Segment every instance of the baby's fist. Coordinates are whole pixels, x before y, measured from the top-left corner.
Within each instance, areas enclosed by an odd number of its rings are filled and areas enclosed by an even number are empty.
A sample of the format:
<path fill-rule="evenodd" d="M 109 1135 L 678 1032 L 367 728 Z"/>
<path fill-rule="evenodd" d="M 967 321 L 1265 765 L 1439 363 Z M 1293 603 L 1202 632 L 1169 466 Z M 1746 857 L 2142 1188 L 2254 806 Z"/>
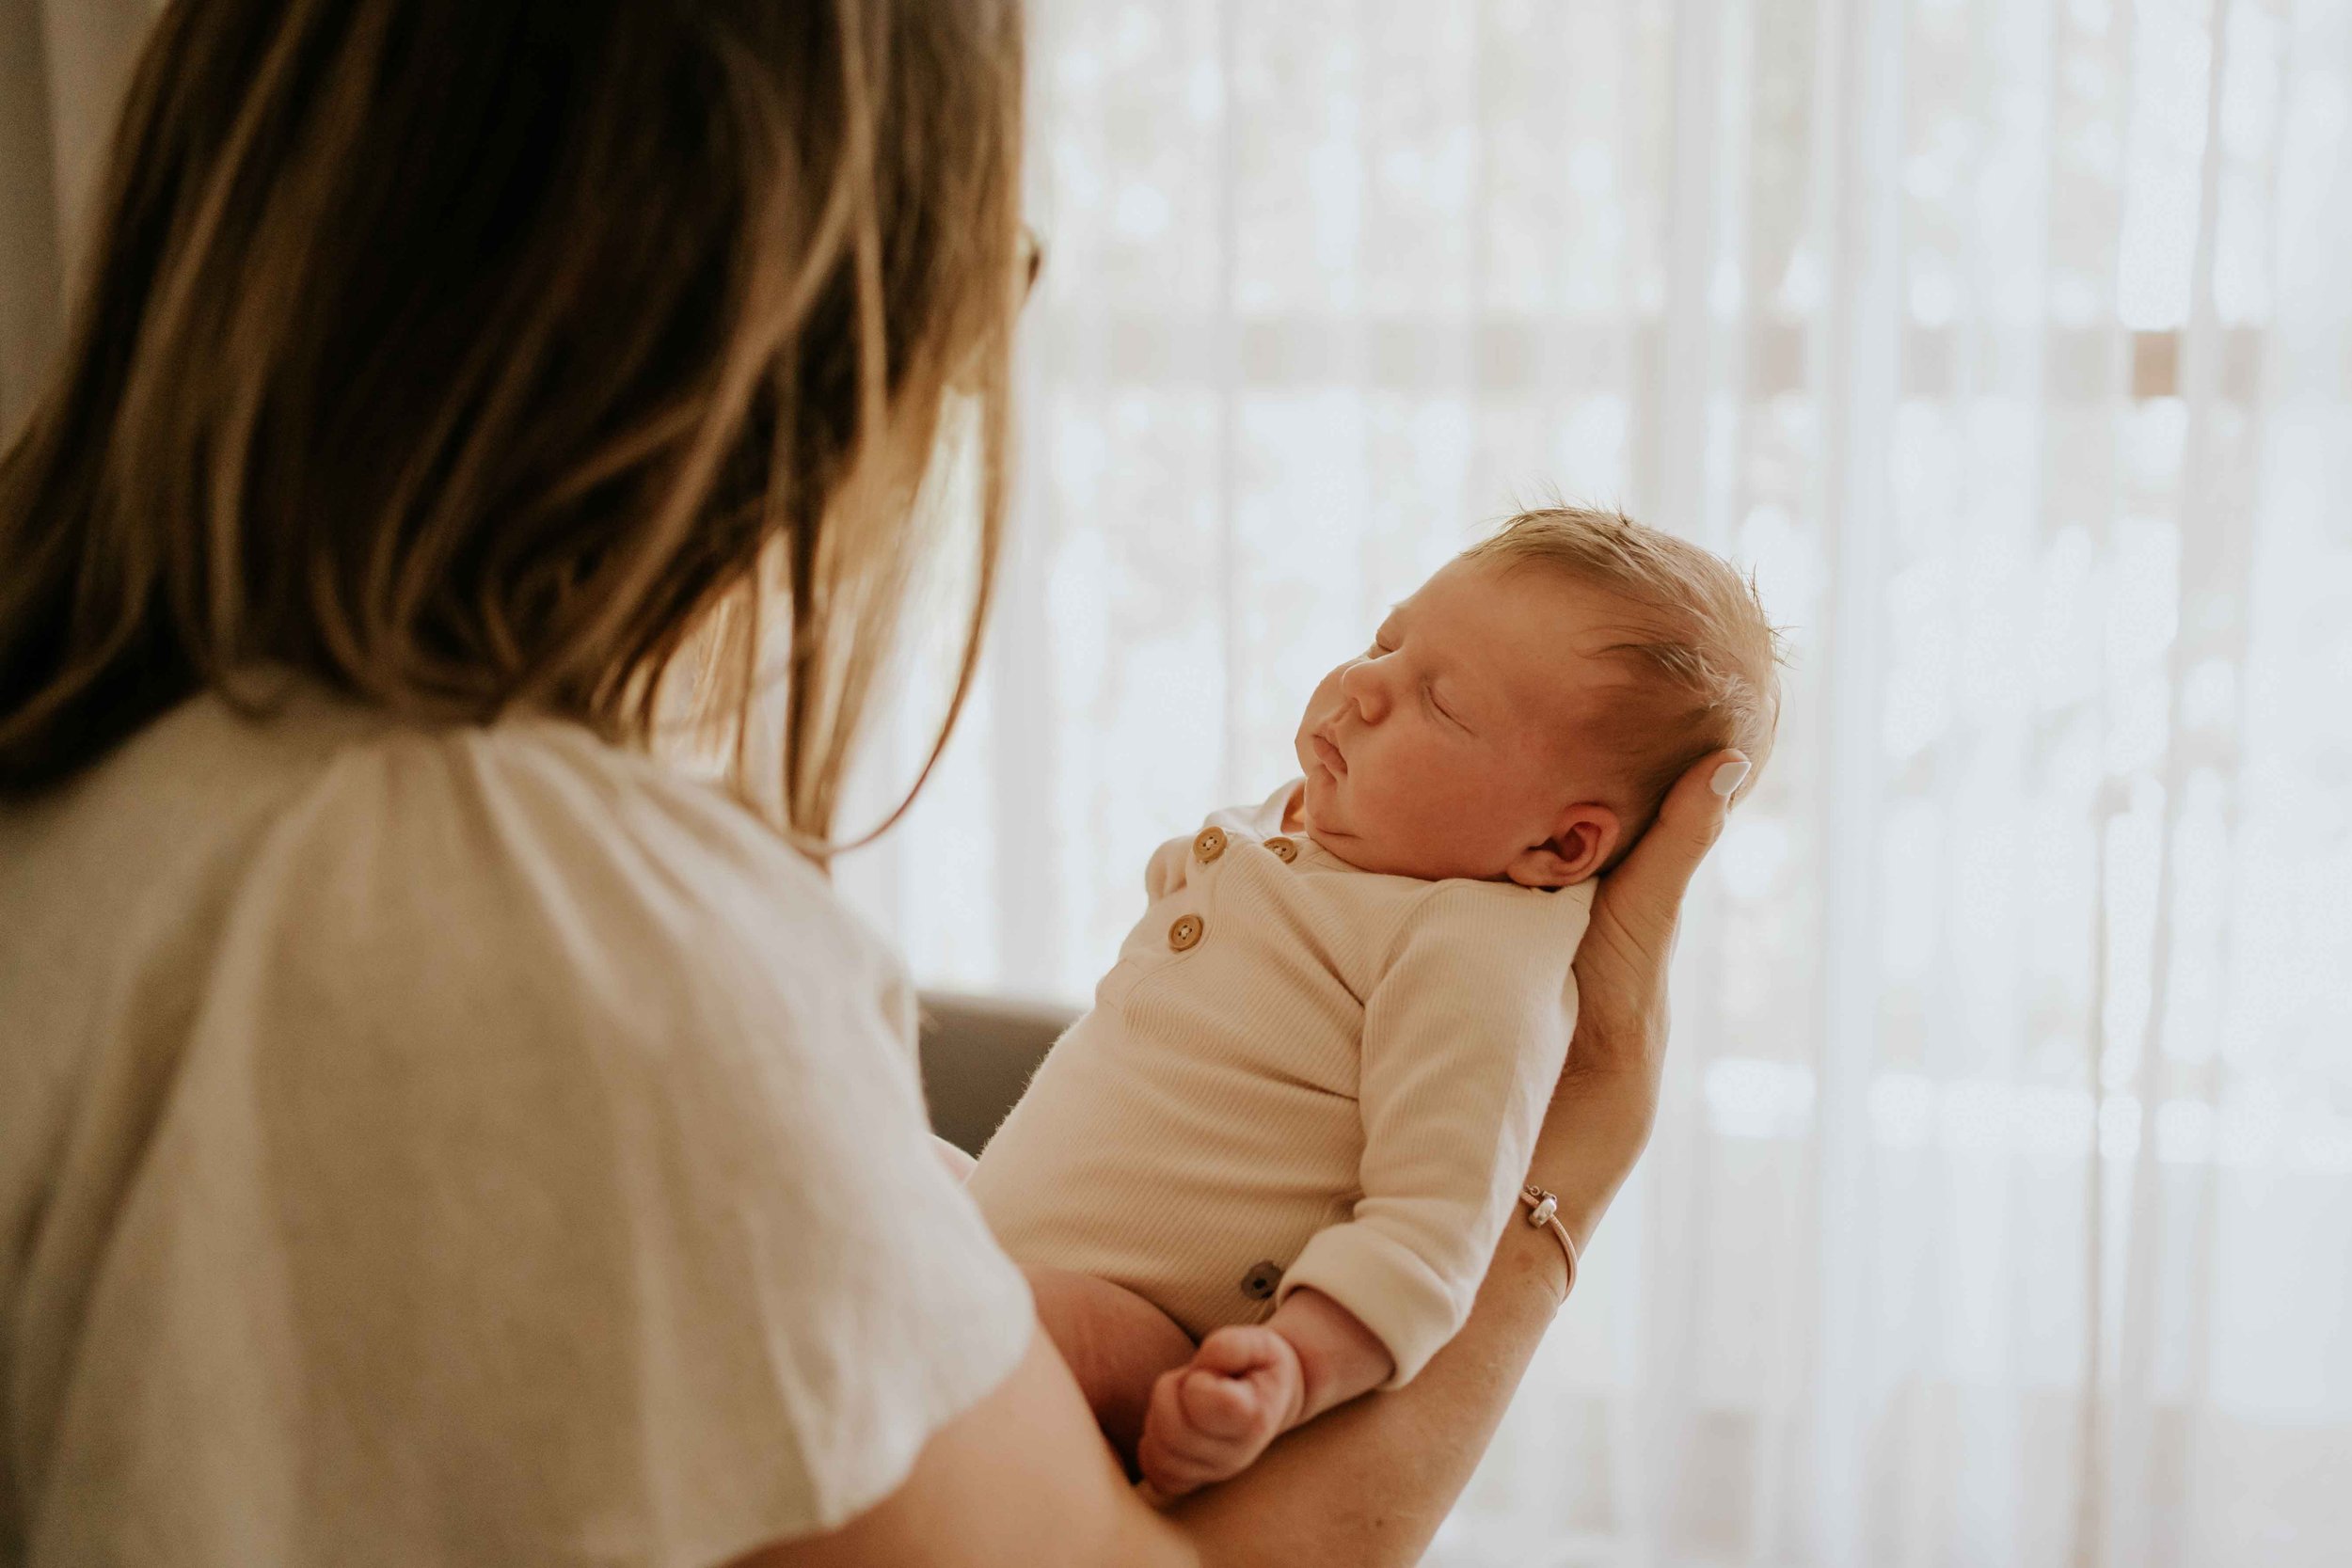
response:
<path fill-rule="evenodd" d="M 1216 1329 L 1204 1339 L 1189 1364 L 1164 1372 L 1154 1384 L 1136 1459 L 1146 1482 L 1162 1497 L 1171 1499 L 1237 1474 L 1256 1459 L 1276 1436 L 1295 1421 L 1304 1405 L 1305 1379 L 1296 1349 L 1281 1334 L 1260 1324 Z"/>

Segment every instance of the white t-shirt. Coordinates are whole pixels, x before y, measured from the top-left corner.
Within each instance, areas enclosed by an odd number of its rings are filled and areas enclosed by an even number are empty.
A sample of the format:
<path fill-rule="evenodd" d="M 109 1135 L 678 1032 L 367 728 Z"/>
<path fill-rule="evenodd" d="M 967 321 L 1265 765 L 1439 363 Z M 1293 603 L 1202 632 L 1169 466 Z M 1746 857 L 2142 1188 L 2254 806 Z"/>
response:
<path fill-rule="evenodd" d="M 914 1003 L 897 964 L 798 855 L 721 794 L 550 719 L 430 730 L 301 689 L 262 724 L 206 696 L 159 720 L 70 785 L 0 814 L 0 1564 L 706 1564 L 846 1520 L 896 1487 L 928 1435 L 1005 1378 L 1033 1331 L 1026 1286 L 930 1152 L 913 1048 Z"/>

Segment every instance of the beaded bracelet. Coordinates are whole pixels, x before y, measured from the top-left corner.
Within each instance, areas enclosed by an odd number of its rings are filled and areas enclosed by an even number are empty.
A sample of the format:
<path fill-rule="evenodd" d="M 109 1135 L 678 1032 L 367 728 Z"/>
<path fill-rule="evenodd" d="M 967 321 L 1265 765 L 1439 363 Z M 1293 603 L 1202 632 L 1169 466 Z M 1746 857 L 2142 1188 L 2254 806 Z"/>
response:
<path fill-rule="evenodd" d="M 1528 1208 L 1527 1224 L 1537 1228 L 1549 1228 L 1557 1239 L 1565 1254 L 1566 1264 L 1566 1277 L 1563 1293 L 1563 1302 L 1574 1288 L 1579 1269 L 1579 1258 L 1573 1239 L 1556 1216 L 1558 1203 L 1556 1195 L 1531 1183 L 1518 1194 L 1518 1201 Z"/>

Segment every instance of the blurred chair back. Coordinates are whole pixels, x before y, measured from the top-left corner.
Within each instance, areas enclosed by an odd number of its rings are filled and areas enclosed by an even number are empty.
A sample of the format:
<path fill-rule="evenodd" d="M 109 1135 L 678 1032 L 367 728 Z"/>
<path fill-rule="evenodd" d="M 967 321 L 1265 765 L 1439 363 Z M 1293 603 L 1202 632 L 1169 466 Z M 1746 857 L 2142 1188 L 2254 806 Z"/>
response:
<path fill-rule="evenodd" d="M 1020 1094 L 1052 1044 L 1078 1015 L 1078 1009 L 1057 1005 L 926 990 L 921 997 L 920 1052 L 924 1087 L 934 1132 L 976 1157 Z"/>

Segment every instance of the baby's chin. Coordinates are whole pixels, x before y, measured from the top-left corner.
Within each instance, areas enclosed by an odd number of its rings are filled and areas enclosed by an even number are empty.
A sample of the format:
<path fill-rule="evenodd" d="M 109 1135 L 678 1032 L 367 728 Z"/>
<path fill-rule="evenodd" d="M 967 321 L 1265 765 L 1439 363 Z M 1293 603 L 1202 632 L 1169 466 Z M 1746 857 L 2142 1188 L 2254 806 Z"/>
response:
<path fill-rule="evenodd" d="M 1354 864 L 1363 864 L 1357 855 L 1375 851 L 1344 830 L 1344 815 L 1337 801 L 1338 785 L 1336 780 L 1311 755 L 1305 759 L 1307 770 L 1296 811 L 1300 830 L 1320 847 Z"/>
<path fill-rule="evenodd" d="M 1428 879 L 1440 879 L 1470 874 L 1432 863 L 1418 846 L 1395 842 L 1375 829 L 1361 832 L 1338 799 L 1340 785 L 1320 767 L 1310 769 L 1298 811 L 1304 832 L 1320 848 L 1360 870 Z"/>

